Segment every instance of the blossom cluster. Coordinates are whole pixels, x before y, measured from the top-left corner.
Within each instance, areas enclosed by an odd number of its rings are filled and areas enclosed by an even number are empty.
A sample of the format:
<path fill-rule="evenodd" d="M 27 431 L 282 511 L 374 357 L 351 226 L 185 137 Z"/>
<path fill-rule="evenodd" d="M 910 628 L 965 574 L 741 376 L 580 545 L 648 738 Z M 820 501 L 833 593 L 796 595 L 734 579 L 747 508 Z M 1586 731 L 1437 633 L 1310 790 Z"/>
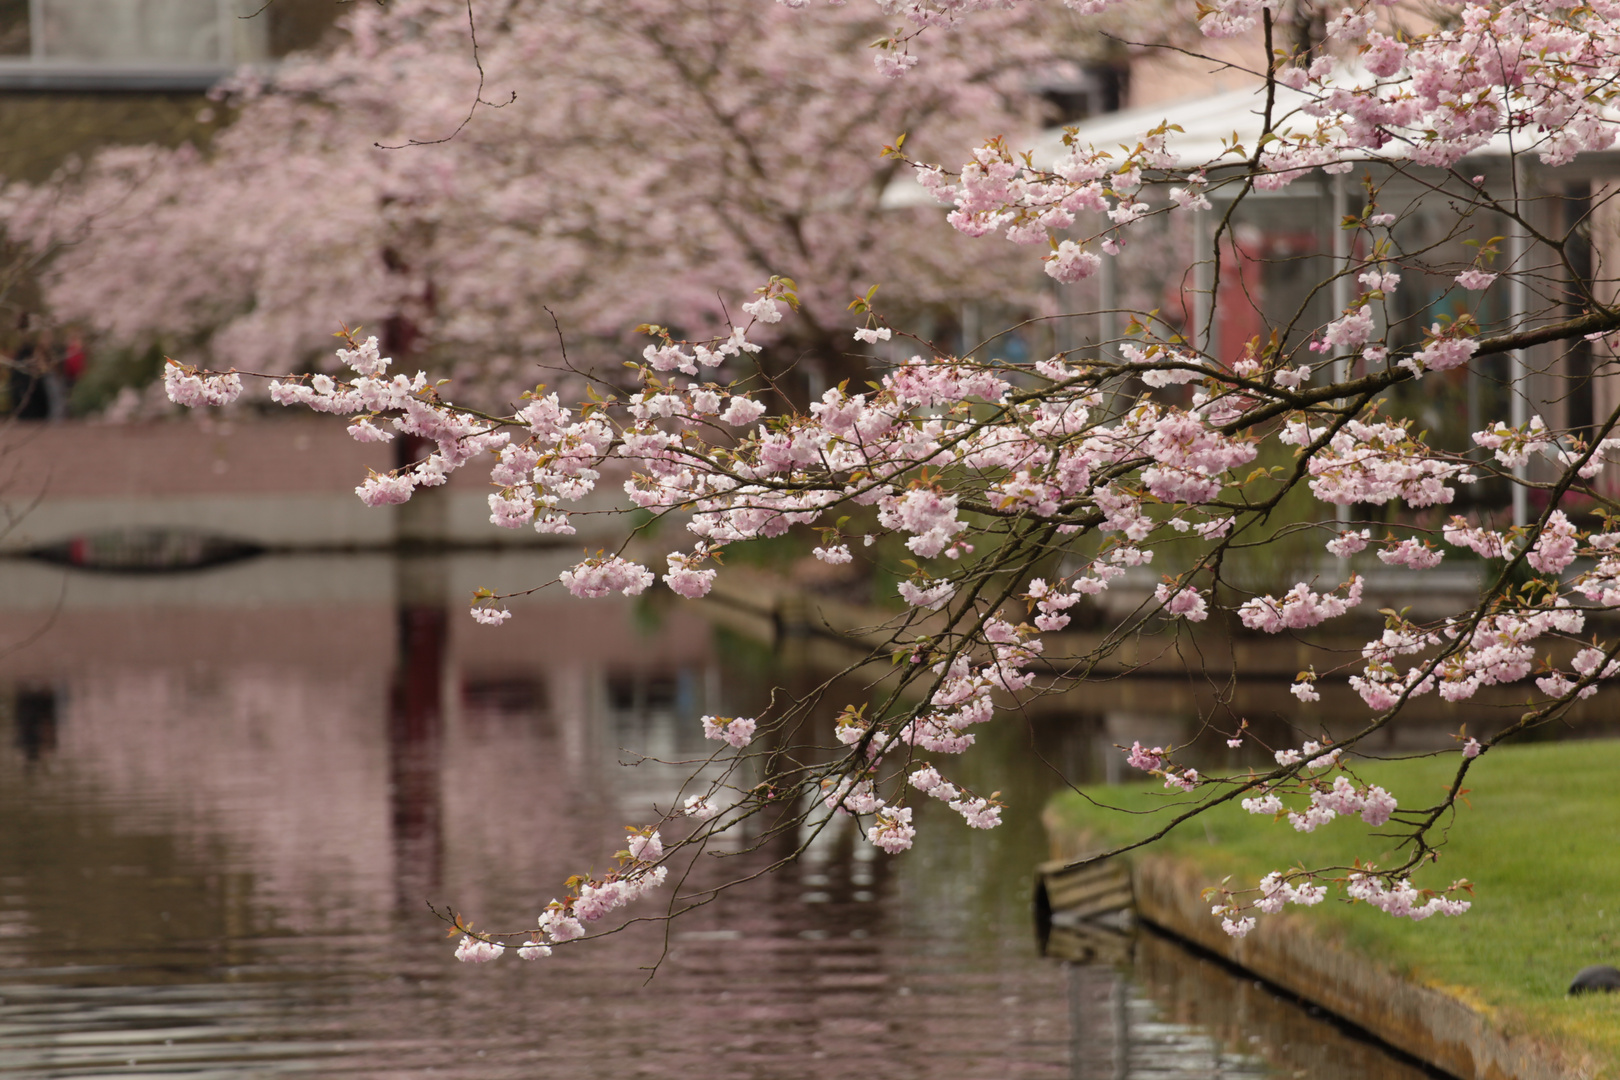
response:
<path fill-rule="evenodd" d="M 701 721 L 705 737 L 712 740 L 722 741 L 735 748 L 741 749 L 751 742 L 757 727 L 757 722 L 754 718 L 702 716 Z"/>
<path fill-rule="evenodd" d="M 164 375 L 165 390 L 172 401 L 189 407 L 222 406 L 230 404 L 240 396 L 243 386 L 239 375 L 234 373 L 202 375 L 169 359 L 165 364 Z"/>
<path fill-rule="evenodd" d="M 655 827 L 631 831 L 626 849 L 619 854 L 619 869 L 598 879 L 575 879 L 572 893 L 560 900 L 553 899 L 540 914 L 536 928 L 515 948 L 519 957 L 527 961 L 551 956 L 554 946 L 586 937 L 589 925 L 661 887 L 668 877 L 668 867 L 661 864 L 665 851 L 661 834 Z M 454 954 L 462 962 L 481 963 L 499 959 L 510 947 L 489 935 L 468 933 L 463 935 Z"/>
<path fill-rule="evenodd" d="M 1312 785 L 1309 792 L 1309 805 L 1302 811 L 1288 810 L 1279 796 L 1274 793 L 1244 799 L 1241 806 L 1250 813 L 1283 816 L 1297 832 L 1311 832 L 1341 816 L 1360 816 L 1367 825 L 1382 826 L 1398 806 L 1394 797 L 1377 785 L 1356 786 L 1349 778 L 1341 775 L 1328 787 Z"/>
<path fill-rule="evenodd" d="M 1014 698 L 1034 686 L 1047 635 L 1067 629 L 1074 610 L 1153 562 L 1155 540 L 1186 535 L 1218 548 L 1242 519 L 1228 499 L 1261 442 L 1242 422 L 1248 411 L 1298 390 L 1294 379 L 1257 393 L 1250 371 L 1222 371 L 1169 342 L 1129 347 L 1115 370 L 1058 357 L 1035 364 L 1020 388 L 998 366 L 920 354 L 895 364 L 864 392 L 831 387 L 802 414 L 773 417 L 746 390 L 713 378 L 720 365 L 755 353 L 747 326 L 707 343 L 662 337 L 642 353 L 640 390 L 575 412 L 553 395 L 532 395 L 508 418 L 468 414 L 443 401 L 424 376 L 389 375 L 374 338 L 339 351 L 351 379 L 317 375 L 272 384 L 272 400 L 350 417 L 352 434 L 365 441 L 400 432 L 430 441 L 435 450 L 422 462 L 367 481 L 358 492 L 370 504 L 404 501 L 480 455 L 490 461 L 492 523 L 567 534 L 573 506 L 592 493 L 611 459 L 630 466 L 623 494 L 637 508 L 682 517 L 692 546 L 666 554 L 665 585 L 686 598 L 705 596 L 719 573 L 719 546 L 780 535 L 797 525 L 823 530 L 819 559 L 848 561 L 853 538 L 828 522 L 836 510 L 866 508 L 877 534 L 896 536 L 916 561 L 898 596 L 918 618 L 968 619 L 966 633 L 909 648 L 907 667 L 928 684 L 919 706 L 889 720 L 847 715 L 836 730 L 851 756 L 820 783 L 827 808 L 868 818 L 867 840 L 890 853 L 910 848 L 918 828 L 904 790 L 940 799 L 976 829 L 1000 823 L 1001 802 L 970 794 L 927 765 L 887 794 L 886 761 L 967 752 L 1006 694 Z M 1539 612 L 1503 613 L 1429 629 L 1393 624 L 1363 648 L 1364 670 L 1348 680 L 1374 710 L 1437 688 L 1449 700 L 1530 676 L 1538 637 L 1579 631 L 1583 615 L 1561 597 Z M 1330 431 L 1302 412 L 1276 429 L 1278 443 L 1306 450 L 1309 488 L 1325 502 L 1345 504 L 1400 499 L 1415 509 L 1447 502 L 1471 466 L 1434 452 L 1402 422 L 1351 418 Z M 979 596 L 978 536 L 1012 528 L 1093 533 L 1102 545 L 1022 587 L 1034 622 L 1020 623 Z M 1394 798 L 1376 786 L 1311 778 L 1338 756 L 1308 743 L 1296 785 L 1260 784 L 1243 803 L 1251 812 L 1277 814 L 1305 833 L 1347 814 L 1380 825 L 1396 810 Z M 1362 601 L 1364 578 L 1354 573 L 1336 590 L 1299 582 L 1282 595 L 1256 595 L 1232 608 L 1242 626 L 1267 633 L 1308 629 L 1350 613 Z M 1583 538 L 1563 512 L 1553 511 L 1523 552 L 1535 571 L 1556 575 L 1585 550 L 1601 550 L 1601 563 L 1572 586 L 1592 597 L 1620 593 L 1620 556 L 1606 540 Z M 655 585 L 655 572 L 626 554 L 599 552 L 559 573 L 558 582 L 576 597 L 636 596 Z M 633 898 L 658 875 L 649 870 L 588 884 L 549 916 L 561 933 Z M 1210 618 L 1216 599 L 1193 570 L 1156 586 L 1152 600 L 1164 617 L 1196 624 Z M 1188 405 L 1140 397 L 1127 410 L 1107 409 L 1099 384 L 1128 372 L 1157 389 L 1191 387 Z M 1129 760 L 1176 790 L 1194 793 L 1213 780 L 1137 743 Z M 1442 531 L 1446 542 L 1500 559 L 1525 542 L 1457 518 Z M 1425 537 L 1379 541 L 1377 557 L 1387 564 L 1425 570 L 1443 556 Z M 1538 686 L 1548 694 L 1582 691 L 1617 667 L 1581 656 L 1569 675 L 1544 672 Z M 752 744 L 761 719 L 704 716 L 704 736 L 743 751 Z M 1510 464 L 1544 435 L 1534 423 L 1521 433 L 1495 427 L 1475 438 Z M 1372 545 L 1369 530 L 1342 530 L 1327 547 L 1343 559 Z M 472 614 L 497 626 L 513 616 L 495 595 L 481 591 Z M 744 310 L 768 324 L 785 287 L 773 282 Z M 1364 339 L 1353 312 L 1326 332 L 1335 348 Z M 705 795 L 684 809 L 700 825 L 724 811 Z M 176 399 L 196 398 L 193 383 L 217 376 L 182 372 Z M 1301 702 L 1317 701 L 1314 675 L 1293 686 Z M 490 959 L 489 943 L 471 935 L 466 958 Z M 546 927 L 531 951 L 563 940 Z M 1298 751 L 1284 751 L 1279 766 L 1300 765 Z M 1307 799 L 1298 809 L 1282 802 L 1291 790 Z"/>
<path fill-rule="evenodd" d="M 1456 494 L 1451 482 L 1470 483 L 1474 478 L 1466 463 L 1448 460 L 1431 452 L 1423 440 L 1412 433 L 1408 422 L 1371 422 L 1352 420 L 1330 435 L 1325 427 L 1314 427 L 1304 420 L 1290 422 L 1278 438 L 1285 444 L 1308 447 L 1327 440 L 1309 460 L 1310 488 L 1319 499 L 1332 504 L 1383 503 L 1398 499 L 1414 509 L 1451 502 Z"/>
<path fill-rule="evenodd" d="M 1352 873 L 1346 888 L 1347 894 L 1353 899 L 1368 903 L 1391 915 L 1420 921 L 1436 914 L 1452 916 L 1463 914 L 1470 908 L 1472 902 L 1439 895 L 1426 896 L 1404 879 L 1390 886 L 1374 874 Z M 1463 887 L 1455 883 L 1453 889 Z"/>
<path fill-rule="evenodd" d="M 779 536 L 796 526 L 821 530 L 816 557 L 834 565 L 852 560 L 851 543 L 892 535 L 912 559 L 897 594 L 919 627 L 962 625 L 939 639 L 925 634 L 896 654 L 922 691 L 917 706 L 879 719 L 848 711 L 835 732 L 849 753 L 818 781 L 826 808 L 866 818 L 865 838 L 890 854 L 912 847 L 918 825 L 906 793 L 941 799 L 972 828 L 992 828 L 1002 820 L 998 796 L 977 797 L 913 754 L 960 755 L 976 743 L 975 729 L 1037 684 L 1048 636 L 1068 629 L 1075 610 L 1153 564 L 1158 543 L 1183 536 L 1215 551 L 1255 524 L 1233 499 L 1268 434 L 1245 418 L 1294 399 L 1312 372 L 1246 360 L 1225 370 L 1170 340 L 1124 346 L 1118 365 L 1054 356 L 1020 373 L 943 354 L 898 360 L 863 391 L 831 387 L 803 413 L 772 416 L 746 388 L 719 379 L 723 366 L 757 354 L 750 328 L 778 320 L 786 286 L 774 281 L 743 309 L 756 321 L 706 342 L 679 342 L 660 329 L 641 355 L 639 390 L 574 411 L 552 394 L 533 394 L 508 418 L 459 411 L 421 376 L 390 375 L 373 339 L 339 351 L 353 378 L 318 375 L 273 384 L 272 400 L 348 416 L 356 439 L 410 434 L 435 446 L 428 459 L 363 484 L 358 493 L 371 504 L 402 501 L 481 455 L 490 461 L 492 523 L 567 535 L 570 516 L 615 459 L 631 470 L 622 490 L 630 505 L 684 521 L 690 546 L 665 553 L 664 585 L 681 596 L 700 599 L 714 586 L 721 546 Z M 1556 508 L 1532 532 L 1507 533 L 1454 516 L 1441 539 L 1490 560 L 1521 556 L 1536 573 L 1559 576 L 1587 553 L 1594 569 L 1554 585 L 1536 610 L 1500 610 L 1424 628 L 1396 618 L 1362 648 L 1363 669 L 1347 679 L 1372 710 L 1391 710 L 1407 697 L 1434 691 L 1453 701 L 1534 675 L 1536 641 L 1580 632 L 1584 617 L 1561 590 L 1603 603 L 1620 602 L 1620 547 L 1607 535 L 1587 537 Z M 1447 503 L 1480 466 L 1434 450 L 1405 423 L 1369 414 L 1337 421 L 1294 406 L 1268 435 L 1305 455 L 1303 477 L 1317 499 L 1339 505 L 1399 500 L 1415 510 Z M 1383 788 L 1324 773 L 1339 766 L 1339 748 L 1278 751 L 1285 778 L 1255 783 L 1242 804 L 1309 833 L 1345 815 L 1383 826 L 1398 804 Z M 1044 534 L 1098 539 L 1021 587 L 1031 623 L 984 599 L 983 537 Z M 1356 610 L 1366 582 L 1357 572 L 1333 589 L 1302 580 L 1280 595 L 1255 595 L 1229 608 L 1244 628 L 1267 633 L 1307 630 Z M 657 575 L 627 552 L 597 552 L 561 572 L 557 581 L 576 597 L 637 596 L 656 584 Z M 526 949 L 548 948 L 589 918 L 635 898 L 651 869 L 582 885 Z M 1327 548 L 1348 560 L 1371 547 L 1384 565 L 1428 570 L 1445 556 L 1430 537 L 1415 534 L 1374 541 L 1368 529 L 1339 529 Z M 1150 592 L 1163 618 L 1197 625 L 1218 610 L 1201 563 L 1179 566 Z M 1536 686 L 1551 699 L 1587 695 L 1620 664 L 1589 648 L 1566 670 L 1540 671 Z M 1539 419 L 1518 430 L 1497 425 L 1473 437 L 1507 469 L 1552 441 Z M 1172 749 L 1133 744 L 1128 761 L 1184 793 L 1224 781 L 1174 763 Z M 766 718 L 703 716 L 705 737 L 747 751 Z M 1323 331 L 1323 348 L 1357 348 L 1371 334 L 1362 303 Z M 1137 397 L 1122 409 L 1101 388 L 1127 378 L 1185 398 Z M 690 798 L 682 815 L 702 828 L 726 812 L 714 794 Z M 1262 891 L 1256 910 L 1317 895 L 1309 883 Z M 513 617 L 499 597 L 481 591 L 472 615 L 495 626 Z M 196 398 L 209 373 L 180 373 L 176 399 Z M 1319 700 L 1315 671 L 1292 687 L 1302 704 Z M 1395 273 L 1366 271 L 1363 285 L 1393 290 Z M 491 959 L 490 943 L 470 935 L 466 958 Z M 868 515 L 860 530 L 845 533 L 838 512 Z M 1400 899 L 1378 903 L 1408 914 Z"/>

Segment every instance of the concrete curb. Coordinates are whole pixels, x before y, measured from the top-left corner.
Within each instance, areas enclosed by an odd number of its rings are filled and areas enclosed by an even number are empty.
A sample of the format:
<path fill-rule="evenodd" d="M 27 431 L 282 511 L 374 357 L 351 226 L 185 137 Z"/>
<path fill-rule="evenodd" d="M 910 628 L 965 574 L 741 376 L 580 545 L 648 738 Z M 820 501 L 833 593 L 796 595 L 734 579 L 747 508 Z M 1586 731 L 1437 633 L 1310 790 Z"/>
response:
<path fill-rule="evenodd" d="M 1597 1070 L 1526 1034 L 1501 1030 L 1482 1014 L 1441 991 L 1409 982 L 1376 964 L 1325 941 L 1298 917 L 1268 917 L 1243 940 L 1227 937 L 1200 892 L 1212 883 L 1186 862 L 1160 855 L 1136 859 L 1132 871 L 1137 913 L 1142 919 L 1189 941 L 1349 1021 L 1419 1059 L 1464 1080 L 1590 1080 Z"/>

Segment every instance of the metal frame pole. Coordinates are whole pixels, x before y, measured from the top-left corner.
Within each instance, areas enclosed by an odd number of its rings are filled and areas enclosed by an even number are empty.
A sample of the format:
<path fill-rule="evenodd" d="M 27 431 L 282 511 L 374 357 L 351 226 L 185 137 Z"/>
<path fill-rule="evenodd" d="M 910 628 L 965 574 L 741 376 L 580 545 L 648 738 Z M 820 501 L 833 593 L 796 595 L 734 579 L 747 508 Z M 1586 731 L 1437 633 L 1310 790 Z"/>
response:
<path fill-rule="evenodd" d="M 1197 209 L 1194 213 L 1194 238 L 1193 325 L 1190 340 L 1194 347 L 1212 356 L 1215 350 L 1213 319 L 1214 313 L 1215 261 L 1216 256 L 1213 233 L 1213 211 Z"/>
<path fill-rule="evenodd" d="M 1350 236 L 1342 224 L 1348 213 L 1348 194 L 1344 173 L 1331 176 L 1332 213 L 1330 226 L 1332 230 L 1331 251 L 1335 276 L 1331 292 L 1334 309 L 1333 319 L 1340 318 L 1353 299 L 1353 281 L 1350 275 L 1351 265 Z M 1341 347 L 1336 350 L 1331 370 L 1334 383 L 1342 383 L 1347 381 L 1353 360 L 1350 354 Z M 1335 519 L 1342 524 L 1350 521 L 1350 509 L 1348 505 L 1338 504 L 1335 508 Z"/>
<path fill-rule="evenodd" d="M 1529 288 L 1524 276 L 1528 259 L 1530 239 L 1525 227 L 1519 219 L 1528 214 L 1529 204 L 1526 187 L 1530 180 L 1529 171 L 1517 157 L 1512 164 L 1513 204 L 1516 219 L 1511 222 L 1508 254 L 1510 277 L 1509 288 L 1510 332 L 1523 331 L 1529 315 Z M 1527 356 L 1523 348 L 1509 353 L 1510 421 L 1513 427 L 1522 428 L 1529 420 Z M 1512 520 L 1515 527 L 1525 525 L 1529 520 L 1527 490 L 1523 485 L 1528 476 L 1528 464 L 1513 467 Z"/>
<path fill-rule="evenodd" d="M 1116 263 L 1119 256 L 1109 256 L 1104 252 L 1098 273 L 1099 304 L 1098 333 L 1098 356 L 1100 361 L 1109 362 L 1113 359 L 1112 346 L 1119 336 L 1117 310 L 1119 306 L 1118 297 L 1118 275 Z"/>

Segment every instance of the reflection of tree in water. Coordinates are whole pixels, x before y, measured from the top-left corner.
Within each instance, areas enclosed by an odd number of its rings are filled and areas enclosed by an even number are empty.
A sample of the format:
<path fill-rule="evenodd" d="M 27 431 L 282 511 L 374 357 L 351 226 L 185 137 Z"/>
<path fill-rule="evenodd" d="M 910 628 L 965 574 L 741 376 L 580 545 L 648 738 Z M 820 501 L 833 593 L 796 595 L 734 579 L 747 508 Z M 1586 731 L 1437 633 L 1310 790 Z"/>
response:
<path fill-rule="evenodd" d="M 399 612 L 399 659 L 390 698 L 388 734 L 392 828 L 397 897 L 400 908 L 415 908 L 423 897 L 434 893 L 442 882 L 444 840 L 442 827 L 439 762 L 443 731 L 442 704 L 446 638 L 446 614 L 441 608 L 407 607 Z"/>
<path fill-rule="evenodd" d="M 846 1076 L 874 1070 L 897 1080 L 938 1076 L 1015 1080 L 1066 1074 L 1073 1047 L 1063 969 L 1036 958 L 1028 917 L 1028 869 L 1047 854 L 1038 812 L 1059 781 L 1027 748 L 1085 772 L 1098 754 L 1099 718 L 1068 713 L 987 724 L 964 780 L 1013 804 L 1000 830 L 967 834 L 943 805 L 926 807 L 916 849 L 893 859 L 875 850 L 847 817 L 814 834 L 803 828 L 696 860 L 688 893 L 753 874 L 804 844 L 800 864 L 744 884 L 669 926 L 645 925 L 534 964 L 455 965 L 422 900 L 453 901 L 481 926 L 518 929 L 582 866 L 600 868 L 619 825 L 647 823 L 650 803 L 667 804 L 689 768 L 633 761 L 621 748 L 667 745 L 675 756 L 708 755 L 697 715 L 758 713 L 773 685 L 815 686 L 819 676 L 673 617 L 653 635 L 632 632 L 624 604 L 595 630 L 585 604 L 526 611 L 532 634 L 463 628 L 442 606 L 334 608 L 293 620 L 269 610 L 231 613 L 249 639 L 314 624 L 354 642 L 391 639 L 398 651 L 273 653 L 267 643 L 256 662 L 200 652 L 161 668 L 80 649 L 70 674 L 17 678 L 5 695 L 11 730 L 0 727 L 0 865 L 25 880 L 0 898 L 0 966 L 39 969 L 63 960 L 103 965 L 59 985 L 22 975 L 55 1033 L 103 1032 L 109 1063 L 159 1052 L 135 1040 L 174 1034 L 173 1054 L 232 1068 L 250 1054 L 380 1075 L 434 1068 L 473 1080 L 647 1070 L 654 1076 L 765 1077 Z M 793 738 L 807 746 L 830 742 L 833 706 L 856 690 L 842 683 Z M 0 1049 L 33 1063 L 60 1049 L 0 1035 Z M 43 698 L 18 704 L 54 679 L 55 754 L 49 755 Z M 120 989 L 159 984 L 184 992 L 184 1003 Z M 477 1017 L 482 1058 L 469 1058 L 465 1018 Z M 114 652 L 139 643 L 122 633 L 105 639 Z M 544 1001 L 545 1022 L 513 1001 Z M 143 1009 L 139 1031 L 118 1010 Z M 29 770 L 29 745 L 50 767 Z M 651 985 L 641 966 L 663 960 Z M 41 664 L 61 655 L 44 641 Z M 152 633 L 177 632 L 153 616 Z"/>

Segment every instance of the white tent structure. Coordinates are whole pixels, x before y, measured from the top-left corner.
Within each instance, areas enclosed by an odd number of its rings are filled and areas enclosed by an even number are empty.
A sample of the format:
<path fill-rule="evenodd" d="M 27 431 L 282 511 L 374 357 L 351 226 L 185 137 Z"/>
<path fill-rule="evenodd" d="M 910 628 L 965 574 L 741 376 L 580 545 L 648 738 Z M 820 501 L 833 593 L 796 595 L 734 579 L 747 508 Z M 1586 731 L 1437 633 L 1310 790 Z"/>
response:
<path fill-rule="evenodd" d="M 1553 170 L 1540 165 L 1535 142 L 1515 144 L 1501 134 L 1448 170 L 1406 160 L 1406 143 L 1394 138 L 1376 158 L 1356 163 L 1350 173 L 1329 176 L 1314 168 L 1276 191 L 1249 190 L 1243 197 L 1245 213 L 1262 218 L 1285 213 L 1315 223 L 1323 242 L 1313 256 L 1333 260 L 1328 273 L 1309 275 L 1323 281 L 1356 258 L 1350 233 L 1338 225 L 1348 214 L 1360 211 L 1363 177 L 1375 185 L 1381 206 L 1401 208 L 1404 217 L 1428 211 L 1456 222 L 1461 207 L 1493 201 L 1531 222 L 1531 228 L 1481 212 L 1480 216 L 1501 223 L 1506 242 L 1496 265 L 1522 271 L 1545 266 L 1553 252 L 1533 241 L 1532 231 L 1547 237 L 1580 224 L 1591 237 L 1592 262 L 1620 264 L 1620 216 L 1605 208 L 1593 215 L 1591 195 L 1620 180 L 1620 150 L 1585 154 Z M 1209 168 L 1211 210 L 1195 212 L 1190 280 L 1179 287 L 1191 317 L 1187 336 L 1208 354 L 1222 353 L 1215 299 L 1216 269 L 1225 253 L 1215 251 L 1217 230 L 1244 186 L 1239 182 L 1264 126 L 1265 88 L 1257 87 L 1104 115 L 1069 129 L 1076 144 L 1114 152 L 1137 147 L 1145 133 L 1163 123 L 1172 126 L 1165 145 L 1177 169 Z M 1512 424 L 1525 424 L 1534 411 L 1562 419 L 1570 414 L 1568 387 L 1548 376 L 1564 362 L 1555 347 L 1510 353 L 1506 379 Z M 1524 328 L 1555 320 L 1557 303 L 1543 296 L 1536 311 L 1527 274 L 1517 273 L 1495 288 L 1493 329 Z M 1094 298 L 1098 311 L 1096 338 L 1100 348 L 1118 338 L 1119 278 L 1130 266 L 1128 252 L 1102 261 Z M 1278 84 L 1272 106 L 1274 129 L 1314 130 L 1318 120 L 1302 111 L 1314 97 Z M 1065 153 L 1064 130 L 1049 130 L 1034 145 L 1031 161 L 1039 169 Z M 1325 301 L 1335 315 L 1354 302 L 1355 275 L 1338 274 Z M 885 203 L 896 206 L 934 204 L 927 192 L 910 180 L 886 193 Z M 1620 399 L 1620 376 L 1606 376 L 1589 384 L 1605 415 Z M 1347 71 L 1333 81 L 1345 87 L 1375 84 L 1365 72 Z M 1525 491 L 1514 487 L 1514 520 L 1526 520 Z M 1569 204 L 1583 202 L 1588 209 L 1572 216 Z M 1480 227 L 1478 241 L 1488 241 L 1493 233 Z M 1340 374 L 1348 372 L 1349 358 L 1340 358 Z"/>

